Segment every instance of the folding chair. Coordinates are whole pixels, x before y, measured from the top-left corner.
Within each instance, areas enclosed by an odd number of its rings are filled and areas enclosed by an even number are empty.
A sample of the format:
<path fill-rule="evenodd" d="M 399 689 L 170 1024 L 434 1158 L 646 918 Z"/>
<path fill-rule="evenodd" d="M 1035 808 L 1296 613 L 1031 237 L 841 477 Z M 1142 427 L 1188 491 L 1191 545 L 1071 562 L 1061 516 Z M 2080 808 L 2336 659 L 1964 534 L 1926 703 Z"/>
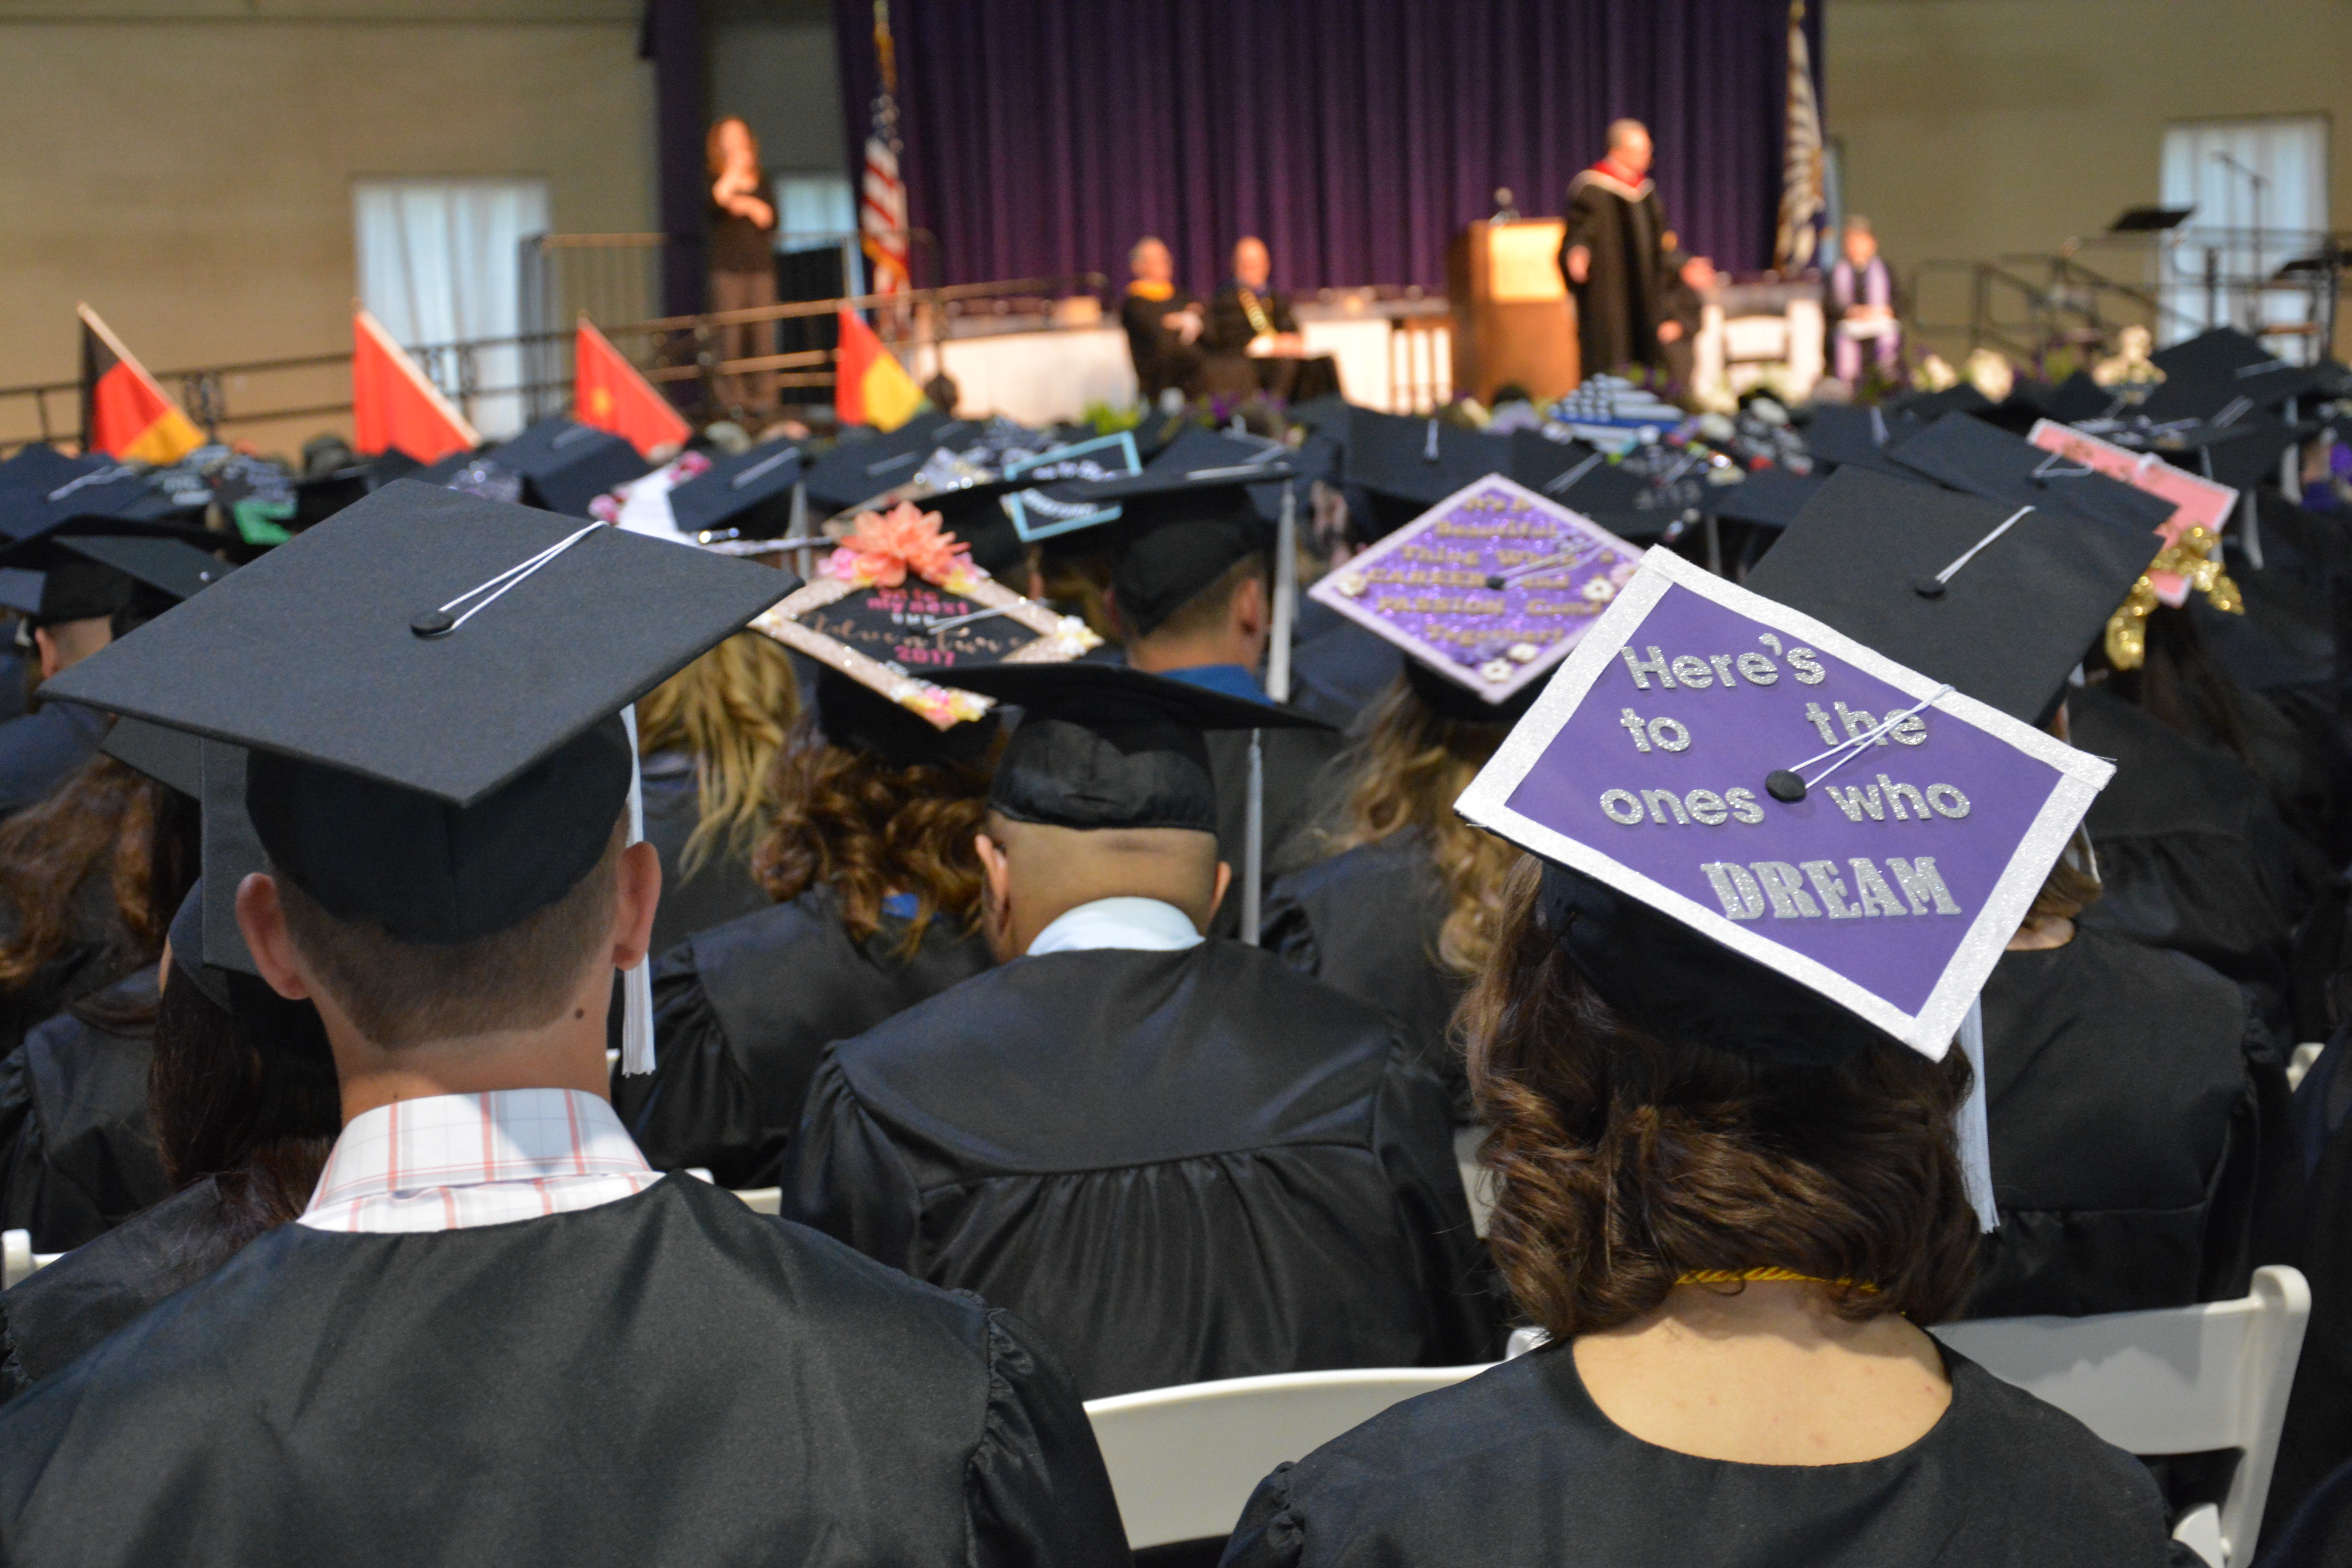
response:
<path fill-rule="evenodd" d="M 0 1233 L 0 1289 L 12 1287 L 55 1260 L 63 1254 L 37 1254 L 32 1251 L 29 1231 L 25 1229 L 12 1229 Z"/>

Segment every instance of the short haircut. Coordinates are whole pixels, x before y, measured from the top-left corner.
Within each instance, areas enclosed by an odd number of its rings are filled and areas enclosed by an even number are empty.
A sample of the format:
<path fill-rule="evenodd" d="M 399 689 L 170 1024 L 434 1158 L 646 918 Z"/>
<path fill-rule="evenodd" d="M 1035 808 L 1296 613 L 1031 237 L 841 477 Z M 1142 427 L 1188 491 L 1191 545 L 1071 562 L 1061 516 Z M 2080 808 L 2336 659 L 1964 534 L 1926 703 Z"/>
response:
<path fill-rule="evenodd" d="M 1621 118 L 1611 122 L 1606 131 L 1606 147 L 1612 151 L 1622 144 L 1636 133 L 1648 138 L 1647 127 L 1641 121 L 1632 118 Z"/>
<path fill-rule="evenodd" d="M 1130 270 L 1137 266 L 1144 250 L 1150 247 L 1157 246 L 1164 250 L 1168 248 L 1164 241 L 1154 236 L 1146 236 L 1137 240 L 1130 248 L 1129 258 Z"/>
<path fill-rule="evenodd" d="M 541 1027 L 554 1022 L 577 991 L 586 971 L 600 958 L 615 904 L 618 858 L 626 840 L 624 822 L 616 821 L 614 835 L 595 866 L 563 897 L 499 933 L 467 943 L 446 945 L 406 942 L 374 925 L 340 920 L 280 873 L 275 876 L 289 934 L 330 995 L 370 1044 L 390 1051 L 432 1040 Z"/>
<path fill-rule="evenodd" d="M 1488 1244 L 1518 1304 L 1557 1341 L 1622 1326 L 1654 1310 L 1686 1274 L 1775 1268 L 1829 1283 L 1833 1310 L 1853 1321 L 1896 1312 L 1923 1326 L 1948 1318 L 1971 1282 L 1979 1235 L 1955 1148 L 1954 1116 L 1971 1082 L 1966 1056 L 1955 1048 L 1938 1064 L 1889 1039 L 1822 1067 L 1777 1063 L 1710 1043 L 1659 1038 L 1610 1007 L 1560 947 L 1540 914 L 1541 863 L 1528 856 L 1508 875 L 1495 952 L 1461 1011 L 1473 1097 L 1492 1131 L 1479 1157 L 1496 1181 Z"/>
<path fill-rule="evenodd" d="M 1236 594 L 1244 582 L 1255 579 L 1264 582 L 1269 579 L 1268 563 L 1262 552 L 1253 551 L 1234 563 L 1148 632 L 1133 633 L 1136 640 L 1164 636 L 1192 637 L 1220 630 Z"/>
<path fill-rule="evenodd" d="M 1874 231 L 1871 221 L 1868 217 L 1858 214 L 1848 214 L 1843 221 L 1843 228 L 1844 232 L 1872 235 Z"/>

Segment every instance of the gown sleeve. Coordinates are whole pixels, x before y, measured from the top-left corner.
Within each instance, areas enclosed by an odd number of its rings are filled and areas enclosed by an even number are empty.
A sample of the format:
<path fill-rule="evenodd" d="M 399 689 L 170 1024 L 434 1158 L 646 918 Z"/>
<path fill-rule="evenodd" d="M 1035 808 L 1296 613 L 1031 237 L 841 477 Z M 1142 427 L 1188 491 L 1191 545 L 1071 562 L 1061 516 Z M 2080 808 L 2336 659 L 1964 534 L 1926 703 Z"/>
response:
<path fill-rule="evenodd" d="M 751 1084 L 708 994 L 689 942 L 659 960 L 652 980 L 656 1066 L 652 1075 L 614 1078 L 614 1105 L 649 1163 L 661 1171 L 705 1167 L 719 1185 L 735 1188 L 763 1184 L 757 1179 L 774 1155 L 763 1147 L 762 1128 Z"/>
<path fill-rule="evenodd" d="M 910 1171 L 885 1131 L 863 1108 L 832 1049 L 828 1049 L 813 1080 L 798 1129 L 787 1151 L 781 1184 L 781 1216 L 826 1233 L 868 1257 L 920 1277 L 916 1250 L 922 1198 Z"/>
<path fill-rule="evenodd" d="M 1221 1562 L 1221 1568 L 1293 1568 L 1304 1560 L 1306 1542 L 1305 1523 L 1292 1508 L 1291 1487 L 1293 1463 L 1286 1461 L 1261 1481 L 1248 1501 Z"/>
<path fill-rule="evenodd" d="M 1380 1090 L 1374 1146 L 1420 1276 L 1419 1288 L 1431 1314 L 1423 1365 L 1458 1365 L 1500 1359 L 1505 1337 L 1493 1266 L 1475 1234 L 1454 1152 L 1454 1126 L 1448 1092 L 1434 1073 L 1416 1059 L 1409 1044 L 1395 1039 Z"/>
<path fill-rule="evenodd" d="M 1321 954 L 1310 916 L 1289 878 L 1277 881 L 1269 893 L 1262 925 L 1261 946 L 1279 958 L 1285 965 L 1298 973 L 1313 977 L 1319 973 Z"/>
<path fill-rule="evenodd" d="M 92 1195 L 57 1165 L 34 1103 L 27 1044 L 21 1044 L 0 1062 L 0 1229 L 28 1229 L 36 1252 L 61 1252 L 106 1231 L 110 1222 Z"/>
<path fill-rule="evenodd" d="M 988 1313 L 989 1398 L 983 1431 L 967 1468 L 965 1487 L 972 1568 L 1113 1568 L 1131 1561 L 1121 1518 L 1085 1410 L 1065 1370 L 1045 1349 L 1031 1342 L 1032 1331 L 1005 1311 Z"/>

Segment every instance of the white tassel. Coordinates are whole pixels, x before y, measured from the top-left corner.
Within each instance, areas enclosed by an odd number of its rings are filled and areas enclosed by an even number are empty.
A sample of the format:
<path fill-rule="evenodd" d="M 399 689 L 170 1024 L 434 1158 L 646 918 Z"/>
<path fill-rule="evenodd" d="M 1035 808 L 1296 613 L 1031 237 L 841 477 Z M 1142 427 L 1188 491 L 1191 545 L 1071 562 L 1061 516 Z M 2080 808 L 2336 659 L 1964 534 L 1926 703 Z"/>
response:
<path fill-rule="evenodd" d="M 1982 1232 L 1990 1233 L 1998 1228 L 1999 1218 L 1990 1170 L 1981 997 L 1973 1002 L 1958 1033 L 1959 1044 L 1973 1071 L 1969 1095 L 1960 1109 L 1956 1131 L 1966 1192 L 1978 1215 Z"/>
<path fill-rule="evenodd" d="M 650 952 L 635 966 L 624 973 L 624 1012 L 621 1070 L 625 1075 L 648 1075 L 655 1070 L 655 1052 L 650 987 Z M 630 845 L 642 842 L 645 837 L 642 774 L 638 760 L 638 733 L 634 704 L 622 710 L 632 758 L 632 775 L 628 797 Z"/>

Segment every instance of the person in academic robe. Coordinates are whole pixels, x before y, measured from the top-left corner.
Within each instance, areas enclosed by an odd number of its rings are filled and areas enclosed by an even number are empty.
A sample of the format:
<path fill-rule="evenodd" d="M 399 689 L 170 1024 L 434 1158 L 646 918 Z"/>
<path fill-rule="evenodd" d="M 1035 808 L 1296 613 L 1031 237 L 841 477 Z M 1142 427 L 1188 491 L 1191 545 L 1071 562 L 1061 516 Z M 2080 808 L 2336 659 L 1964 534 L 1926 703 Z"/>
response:
<path fill-rule="evenodd" d="M 774 1186 L 812 1076 L 826 1046 L 859 1034 L 987 967 L 991 957 L 977 930 L 982 880 L 972 837 L 980 828 L 999 727 L 993 714 L 942 731 L 830 667 L 820 672 L 814 723 L 804 717 L 775 759 L 773 813 L 756 859 L 769 907 L 698 932 L 658 962 L 652 976 L 657 1056 L 652 1075 L 614 1077 L 614 1105 L 647 1159 L 659 1169 L 702 1168 L 730 1189 Z"/>
<path fill-rule="evenodd" d="M 1232 878 L 1216 847 L 1217 803 L 1200 730 L 1284 724 L 1280 709 L 1117 667 L 1082 662 L 957 671 L 958 681 L 1023 706 L 1024 715 L 997 764 L 980 853 L 986 879 L 984 928 L 1001 964 L 832 1049 L 821 1066 L 788 1158 L 781 1212 L 931 1283 L 977 1292 L 1034 1324 L 1088 1398 L 1210 1379 L 1334 1367 L 1460 1363 L 1494 1355 L 1498 1343 L 1457 1170 L 1444 1089 L 1383 1015 L 1291 971 L 1271 953 L 1203 933 Z"/>
<path fill-rule="evenodd" d="M 0 1294 L 0 1402 L 56 1371 L 167 1297 L 216 1271 L 256 1237 L 301 1215 L 341 1123 L 329 1045 L 312 1005 L 279 997 L 256 976 L 205 962 L 201 881 L 172 923 L 171 965 L 154 1020 L 152 1053 L 139 1084 L 142 1118 L 167 1195 Z"/>
<path fill-rule="evenodd" d="M 306 1210 L 0 1409 L 0 1547 L 13 1563 L 604 1563 L 839 1560 L 918 1563 L 1115 1563 L 1128 1560 L 1116 1505 L 1076 1393 L 1031 1330 L 976 1300 L 930 1289 L 697 1180 L 652 1172 L 605 1101 L 605 1022 L 614 977 L 643 963 L 660 887 L 657 853 L 629 837 L 634 753 L 618 710 L 768 607 L 793 584 L 771 569 L 439 489 L 394 484 L 303 534 L 245 590 L 205 595 L 68 673 L 49 695 L 206 731 L 248 749 L 242 799 L 268 868 L 238 882 L 235 921 L 259 976 L 281 996 L 314 1002 L 330 1041 L 344 1125 Z M 652 1041 L 629 1027 L 624 1060 L 642 1061 Z"/>
<path fill-rule="evenodd" d="M 772 640 L 751 632 L 730 637 L 640 700 L 636 712 L 646 835 L 662 857 L 665 890 L 655 925 L 655 951 L 665 953 L 699 931 L 768 906 L 771 900 L 751 870 L 752 850 L 765 830 L 772 804 L 768 792 L 772 767 L 801 706 L 798 682 L 788 654 Z"/>
<path fill-rule="evenodd" d="M 1261 393 L 1280 399 L 1305 398 L 1338 390 L 1335 374 L 1318 374 L 1308 385 L 1301 373 L 1307 363 L 1304 339 L 1289 297 L 1272 287 L 1270 253 L 1263 240 L 1251 235 L 1235 243 L 1231 279 L 1213 297 L 1200 346 L 1204 357 L 1200 381 L 1202 391 L 1228 397 L 1246 398 Z"/>
<path fill-rule="evenodd" d="M 1142 400 L 1154 404 L 1169 388 L 1190 394 L 1202 366 L 1200 344 L 1205 323 L 1203 301 L 1175 281 L 1173 258 L 1165 243 L 1153 236 L 1139 240 L 1130 252 L 1131 279 L 1127 287 L 1119 312 Z"/>
<path fill-rule="evenodd" d="M 1517 856 L 1504 842 L 1456 817 L 1453 803 L 1541 689 L 1534 684 L 1506 705 L 1489 704 L 1408 657 L 1404 671 L 1371 709 L 1370 727 L 1339 760 L 1336 772 L 1349 781 L 1338 824 L 1310 832 L 1307 849 L 1324 858 L 1280 878 L 1269 894 L 1264 923 L 1264 945 L 1295 968 L 1394 1016 L 1425 1064 L 1448 1084 L 1458 1121 L 1471 1120 L 1464 1063 L 1451 1033 L 1452 1018 L 1470 979 L 1482 968 L 1495 936 L 1501 879 Z"/>
<path fill-rule="evenodd" d="M 78 562 L 44 573 L 37 609 L 26 618 L 38 679 L 46 680 L 103 647 L 128 626 L 138 596 L 138 584 L 126 574 L 93 562 Z M 0 816 L 21 811 L 39 801 L 95 754 L 107 728 L 104 716 L 74 707 L 28 703 L 0 723 Z"/>
<path fill-rule="evenodd" d="M 1570 181 L 1560 267 L 1575 305 L 1580 361 L 1587 375 L 1658 363 L 1658 328 L 1664 319 L 1660 299 L 1667 279 L 1663 263 L 1667 226 L 1650 171 L 1653 151 L 1650 135 L 1640 121 L 1623 118 L 1609 126 L 1605 156 Z"/>
<path fill-rule="evenodd" d="M 1892 385 L 1900 373 L 1902 332 L 1895 313 L 1895 289 L 1891 271 L 1881 253 L 1869 218 L 1849 214 L 1843 224 L 1840 257 L 1829 274 L 1827 308 L 1831 317 L 1832 374 L 1850 388 L 1858 384 L 1863 374 L 1865 343 L 1881 381 Z"/>
<path fill-rule="evenodd" d="M 2284 1422 L 2266 1511 L 2265 1549 L 2300 1503 L 2324 1482 L 2341 1499 L 2343 1485 L 2329 1476 L 2352 1465 L 2352 1024 L 2340 1024 L 2305 1075 L 2294 1096 L 2305 1180 L 2303 1231 L 2297 1261 L 2311 1289 L 2311 1313 Z"/>
<path fill-rule="evenodd" d="M 1198 452 L 1216 437 L 1188 437 L 1161 489 L 1139 490 L 1149 475 L 1129 485 L 1122 526 L 1133 533 L 1112 573 L 1108 607 L 1131 668 L 1249 701 L 1266 701 L 1258 676 L 1272 636 L 1272 539 L 1243 488 Z M 1268 883 L 1333 797 L 1340 738 L 1323 723 L 1313 721 L 1263 731 L 1258 740 L 1262 777 L 1262 883 Z M 1251 739 L 1246 731 L 1214 731 L 1205 738 L 1218 796 L 1218 852 L 1238 877 L 1246 863 Z M 1239 896 L 1217 909 L 1211 934 L 1238 934 Z M 1176 476 L 1206 471 L 1210 479 L 1189 482 Z"/>

